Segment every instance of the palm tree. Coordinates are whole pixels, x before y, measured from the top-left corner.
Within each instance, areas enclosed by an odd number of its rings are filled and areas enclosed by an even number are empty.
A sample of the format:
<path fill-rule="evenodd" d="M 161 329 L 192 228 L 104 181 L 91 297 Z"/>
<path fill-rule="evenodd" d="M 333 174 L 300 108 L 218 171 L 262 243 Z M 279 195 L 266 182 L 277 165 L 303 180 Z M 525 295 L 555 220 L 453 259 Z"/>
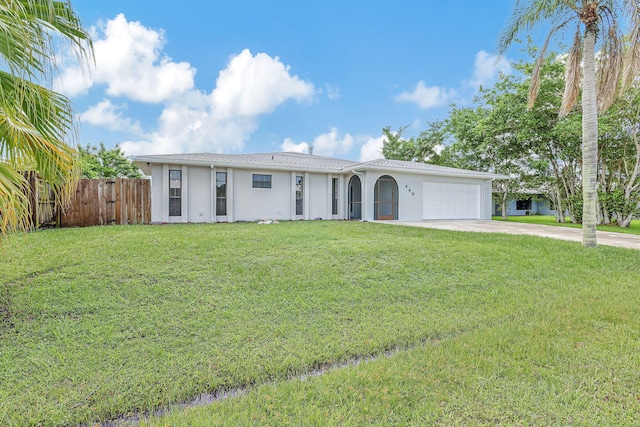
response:
<path fill-rule="evenodd" d="M 69 199 L 79 172 L 77 152 L 64 140 L 74 137 L 75 124 L 70 101 L 65 97 L 47 88 L 56 74 L 56 53 L 62 45 L 70 46 L 77 54 L 82 64 L 92 53 L 91 37 L 83 28 L 69 1 L 39 0 L 0 0 L 0 218 L 0 235 L 10 230 L 25 230 L 32 226 L 30 218 L 29 191 L 23 171 L 35 171 L 54 193 L 56 203 L 63 206 Z"/>
<path fill-rule="evenodd" d="M 565 115 L 573 108 L 579 96 L 582 82 L 582 156 L 583 200 L 583 246 L 593 247 L 597 245 L 596 233 L 597 213 L 597 172 L 598 114 L 610 107 L 617 95 L 630 87 L 640 69 L 640 5 L 638 0 L 518 0 L 510 23 L 499 40 L 499 49 L 503 54 L 521 31 L 530 31 L 535 25 L 550 21 L 551 29 L 539 54 L 531 81 L 528 106 L 534 105 L 539 86 L 540 71 L 549 42 L 561 30 L 572 24 L 577 27 L 567 59 L 564 94 L 560 114 Z M 600 53 L 598 70 L 596 72 L 596 46 Z"/>

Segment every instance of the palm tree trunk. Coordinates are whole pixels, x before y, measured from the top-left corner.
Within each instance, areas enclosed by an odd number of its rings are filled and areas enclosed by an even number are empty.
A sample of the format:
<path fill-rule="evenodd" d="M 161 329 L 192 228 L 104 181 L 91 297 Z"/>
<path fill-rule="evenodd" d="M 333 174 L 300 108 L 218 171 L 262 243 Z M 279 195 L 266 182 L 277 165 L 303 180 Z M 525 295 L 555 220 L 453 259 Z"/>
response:
<path fill-rule="evenodd" d="M 583 238 L 582 245 L 586 247 L 597 247 L 596 233 L 597 215 L 597 170 L 598 126 L 595 61 L 595 42 L 597 27 L 594 23 L 586 26 L 584 42 L 584 73 L 582 103 L 583 110 L 582 127 L 582 153 L 583 159 L 582 163 L 583 187 Z"/>

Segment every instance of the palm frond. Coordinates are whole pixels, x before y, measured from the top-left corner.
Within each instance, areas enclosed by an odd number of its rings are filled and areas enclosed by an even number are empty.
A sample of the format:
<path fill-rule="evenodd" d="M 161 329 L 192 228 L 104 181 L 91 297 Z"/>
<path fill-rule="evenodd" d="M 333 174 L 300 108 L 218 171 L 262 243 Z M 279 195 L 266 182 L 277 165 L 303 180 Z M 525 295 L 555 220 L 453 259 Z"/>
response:
<path fill-rule="evenodd" d="M 49 185 L 60 208 L 64 208 L 70 200 L 72 192 L 79 176 L 79 158 L 75 150 L 63 141 L 46 137 L 27 120 L 20 112 L 0 109 L 0 138 L 3 142 L 1 156 L 8 160 L 4 163 L 17 171 L 36 171 L 41 179 Z M 53 126 L 50 122 L 47 126 Z M 18 200 L 16 195 L 13 199 Z"/>
<path fill-rule="evenodd" d="M 630 28 L 628 36 L 628 46 L 625 52 L 623 62 L 621 85 L 621 91 L 626 92 L 634 83 L 640 71 L 640 3 L 636 0 L 625 0 L 625 6 L 626 12 L 628 15 Z"/>
<path fill-rule="evenodd" d="M 569 51 L 565 68 L 565 87 L 562 99 L 562 103 L 560 109 L 560 116 L 566 116 L 576 103 L 580 93 L 580 88 L 582 77 L 581 61 L 582 59 L 582 37 L 580 29 L 580 26 L 578 26 L 574 35 L 573 43 Z"/>
<path fill-rule="evenodd" d="M 93 57 L 93 50 L 89 34 L 83 27 L 69 0 L 6 0 L 0 6 L 0 62 L 5 66 L 0 69 L 0 209 L 0 234 L 10 229 L 24 229 L 29 227 L 29 189 L 21 175 L 16 171 L 35 171 L 41 180 L 52 190 L 58 207 L 63 207 L 70 199 L 79 175 L 79 158 L 73 146 L 66 143 L 75 139 L 75 124 L 70 101 L 65 97 L 37 84 L 57 74 L 56 53 L 62 44 L 69 44 L 82 64 Z"/>
<path fill-rule="evenodd" d="M 543 21 L 550 20 L 554 22 L 562 22 L 567 21 L 567 12 L 573 12 L 576 8 L 571 0 L 517 0 L 516 4 L 509 23 L 500 36 L 498 42 L 498 52 L 504 54 L 516 38 L 517 35 L 522 32 L 530 32 L 534 26 Z M 553 27 L 561 27 L 565 24 L 560 24 Z"/>
<path fill-rule="evenodd" d="M 544 43 L 539 52 L 533 68 L 532 73 L 528 96 L 528 107 L 529 109 L 533 108 L 539 92 L 540 84 L 540 74 L 546 55 L 550 41 L 558 30 L 567 24 L 565 21 L 561 26 L 557 26 L 551 29 Z"/>
<path fill-rule="evenodd" d="M 79 18 L 73 10 L 69 1 L 41 0 L 17 0 L 8 2 L 0 8 L 0 58 L 7 66 L 10 73 L 31 79 L 41 79 L 50 76 L 56 72 L 55 53 L 60 47 L 60 42 L 69 43 L 77 54 L 80 64 L 84 64 L 87 59 L 93 58 L 93 51 L 90 37 L 88 33 L 81 25 Z"/>
<path fill-rule="evenodd" d="M 614 102 L 618 93 L 619 82 L 623 64 L 623 59 L 622 38 L 617 25 L 614 21 L 608 28 L 608 33 L 606 34 L 601 52 L 597 78 L 598 84 L 597 96 L 598 100 L 598 108 L 599 112 L 605 112 Z"/>
<path fill-rule="evenodd" d="M 15 230 L 23 230 L 31 227 L 30 214 L 31 206 L 25 190 L 28 184 L 24 177 L 11 166 L 0 160 L 0 231 Z"/>
<path fill-rule="evenodd" d="M 49 52 L 54 51 L 59 41 L 66 42 L 72 45 L 74 52 L 78 53 L 81 66 L 87 59 L 93 59 L 93 48 L 91 38 L 87 30 L 83 27 L 79 17 L 75 12 L 69 0 L 21 0 L 25 13 L 24 20 L 35 24 L 38 28 L 50 30 L 59 36 L 55 41 L 50 36 L 50 32 L 44 31 L 47 33 L 48 49 Z"/>

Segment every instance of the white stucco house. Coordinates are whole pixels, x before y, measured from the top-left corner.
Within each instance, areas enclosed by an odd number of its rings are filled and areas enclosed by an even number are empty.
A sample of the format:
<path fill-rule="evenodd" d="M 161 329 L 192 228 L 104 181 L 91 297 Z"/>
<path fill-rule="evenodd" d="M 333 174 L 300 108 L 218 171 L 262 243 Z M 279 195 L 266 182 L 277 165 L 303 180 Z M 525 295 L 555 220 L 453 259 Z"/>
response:
<path fill-rule="evenodd" d="M 285 220 L 338 219 L 418 221 L 436 219 L 492 219 L 492 180 L 507 178 L 500 175 L 437 166 L 421 163 L 379 159 L 367 162 L 358 162 L 309 154 L 285 152 L 252 154 L 183 154 L 134 156 L 133 161 L 152 181 L 152 223 L 220 222 L 251 221 L 262 219 Z"/>

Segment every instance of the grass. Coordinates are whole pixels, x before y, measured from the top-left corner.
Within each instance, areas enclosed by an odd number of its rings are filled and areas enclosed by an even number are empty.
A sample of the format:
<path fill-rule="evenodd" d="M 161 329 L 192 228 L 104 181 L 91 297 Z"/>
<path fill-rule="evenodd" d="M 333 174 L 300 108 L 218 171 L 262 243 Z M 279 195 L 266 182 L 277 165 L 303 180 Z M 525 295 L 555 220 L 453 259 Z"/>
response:
<path fill-rule="evenodd" d="M 274 225 L 237 224 L 109 227 L 48 231 L 5 239 L 0 247 L 0 425 L 69 425 L 106 420 L 136 411 L 146 411 L 188 399 L 200 393 L 249 385 L 252 390 L 245 396 L 152 419 L 151 424 L 180 425 L 243 424 L 247 425 L 458 424 L 601 424 L 634 425 L 639 421 L 640 399 L 640 269 L 636 251 L 606 247 L 591 250 L 574 243 L 532 237 L 453 232 L 355 222 L 291 222 Z M 379 354 L 399 347 L 396 355 L 304 380 L 290 380 L 294 375 L 342 361 Z"/>
<path fill-rule="evenodd" d="M 511 222 L 525 223 L 546 225 L 561 226 L 575 228 L 582 228 L 582 224 L 576 224 L 569 222 L 569 217 L 567 217 L 565 223 L 560 223 L 556 222 L 555 216 L 547 215 L 526 215 L 524 216 L 509 216 L 507 220 Z M 640 235 L 640 220 L 632 220 L 630 226 L 626 228 L 620 227 L 613 225 L 598 225 L 597 230 L 602 231 L 623 233 Z M 501 216 L 494 216 L 493 220 L 503 221 Z"/>
<path fill-rule="evenodd" d="M 144 425 L 182 426 L 239 425 L 466 425 L 609 425 L 632 426 L 640 424 L 640 410 L 638 402 L 638 350 L 638 329 L 616 315 L 616 319 L 594 321 L 594 316 L 585 315 L 594 302 L 571 303 L 571 309 L 554 315 L 540 313 L 527 321 L 519 320 L 487 326 L 472 332 L 404 352 L 393 357 L 330 373 L 322 377 L 305 380 L 281 381 L 265 385 L 243 397 L 203 407 L 173 412 L 167 417 L 153 419 Z M 637 314 L 637 307 L 624 306 L 623 317 Z"/>

